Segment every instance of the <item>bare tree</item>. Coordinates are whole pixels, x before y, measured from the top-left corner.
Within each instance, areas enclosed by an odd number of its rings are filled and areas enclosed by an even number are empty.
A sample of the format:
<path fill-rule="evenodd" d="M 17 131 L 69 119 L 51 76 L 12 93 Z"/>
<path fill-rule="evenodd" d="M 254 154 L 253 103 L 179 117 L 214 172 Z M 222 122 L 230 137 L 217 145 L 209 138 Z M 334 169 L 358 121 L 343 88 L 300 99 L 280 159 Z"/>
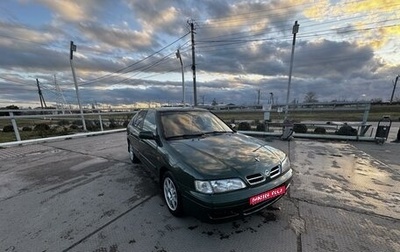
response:
<path fill-rule="evenodd" d="M 370 102 L 375 103 L 381 103 L 383 101 L 382 98 L 374 98 L 370 100 L 372 101 Z"/>
<path fill-rule="evenodd" d="M 304 98 L 304 103 L 313 103 L 318 102 L 317 96 L 315 92 L 309 91 L 311 92 L 307 92 Z"/>

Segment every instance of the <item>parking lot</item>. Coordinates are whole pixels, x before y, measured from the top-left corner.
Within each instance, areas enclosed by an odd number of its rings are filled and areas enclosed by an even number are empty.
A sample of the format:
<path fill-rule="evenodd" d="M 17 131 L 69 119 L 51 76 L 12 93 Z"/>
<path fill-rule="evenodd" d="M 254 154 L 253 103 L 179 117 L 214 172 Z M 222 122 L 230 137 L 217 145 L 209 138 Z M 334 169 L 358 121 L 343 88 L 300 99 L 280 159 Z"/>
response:
<path fill-rule="evenodd" d="M 95 251 L 99 252 L 134 251 L 226 251 L 230 252 L 255 251 L 400 251 L 400 143 L 388 142 L 382 145 L 362 142 L 317 141 L 295 139 L 289 142 L 271 138 L 265 141 L 289 153 L 294 171 L 294 180 L 288 195 L 274 206 L 249 217 L 218 224 L 204 223 L 192 217 L 176 218 L 170 215 L 161 197 L 159 188 L 143 166 L 130 164 L 126 143 L 126 132 L 0 149 L 0 251 Z"/>

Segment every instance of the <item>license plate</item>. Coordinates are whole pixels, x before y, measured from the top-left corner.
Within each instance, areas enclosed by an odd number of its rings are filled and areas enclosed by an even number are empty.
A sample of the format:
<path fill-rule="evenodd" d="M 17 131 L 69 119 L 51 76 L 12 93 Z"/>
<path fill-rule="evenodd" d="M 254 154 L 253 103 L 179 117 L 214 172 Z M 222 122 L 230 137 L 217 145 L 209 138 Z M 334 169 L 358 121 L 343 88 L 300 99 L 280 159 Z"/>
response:
<path fill-rule="evenodd" d="M 286 193 L 286 186 L 284 185 L 279 187 L 278 187 L 263 193 L 257 195 L 250 198 L 249 201 L 250 205 L 255 205 L 262 202 L 276 197 L 282 195 Z"/>

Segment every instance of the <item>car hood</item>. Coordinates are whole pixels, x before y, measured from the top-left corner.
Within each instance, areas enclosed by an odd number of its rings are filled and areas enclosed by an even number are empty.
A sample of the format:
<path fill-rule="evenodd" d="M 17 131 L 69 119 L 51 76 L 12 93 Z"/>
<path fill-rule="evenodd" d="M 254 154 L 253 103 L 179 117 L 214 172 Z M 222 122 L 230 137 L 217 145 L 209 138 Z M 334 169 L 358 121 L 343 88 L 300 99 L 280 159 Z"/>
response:
<path fill-rule="evenodd" d="M 179 159 L 197 171 L 204 179 L 221 178 L 226 178 L 238 176 L 245 177 L 259 172 L 264 173 L 266 169 L 270 169 L 278 164 L 283 158 L 285 154 L 281 151 L 272 147 L 266 145 L 266 143 L 258 139 L 246 136 L 238 133 L 232 134 L 224 134 L 190 139 L 186 139 L 170 141 L 170 146 L 180 155 Z"/>

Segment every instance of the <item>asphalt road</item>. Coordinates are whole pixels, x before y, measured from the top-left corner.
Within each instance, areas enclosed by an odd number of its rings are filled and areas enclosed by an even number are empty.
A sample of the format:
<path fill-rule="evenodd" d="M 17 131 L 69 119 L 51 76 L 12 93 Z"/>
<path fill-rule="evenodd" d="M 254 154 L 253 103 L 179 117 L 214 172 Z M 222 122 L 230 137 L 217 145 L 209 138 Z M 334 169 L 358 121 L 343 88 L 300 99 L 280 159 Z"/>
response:
<path fill-rule="evenodd" d="M 162 252 L 187 251 L 287 251 L 291 252 L 330 251 L 400 251 L 400 144 L 394 143 L 377 144 L 298 140 L 287 142 L 272 139 L 266 140 L 272 145 L 290 153 L 295 174 L 294 181 L 289 194 L 276 204 L 277 209 L 268 209 L 247 218 L 219 224 L 204 223 L 192 217 L 176 218 L 170 215 L 161 197 L 157 185 L 143 166 L 130 164 L 126 147 L 125 133 L 110 134 L 55 142 L 0 149 L 0 251 L 88 251 L 105 252 L 128 251 L 158 251 Z"/>

